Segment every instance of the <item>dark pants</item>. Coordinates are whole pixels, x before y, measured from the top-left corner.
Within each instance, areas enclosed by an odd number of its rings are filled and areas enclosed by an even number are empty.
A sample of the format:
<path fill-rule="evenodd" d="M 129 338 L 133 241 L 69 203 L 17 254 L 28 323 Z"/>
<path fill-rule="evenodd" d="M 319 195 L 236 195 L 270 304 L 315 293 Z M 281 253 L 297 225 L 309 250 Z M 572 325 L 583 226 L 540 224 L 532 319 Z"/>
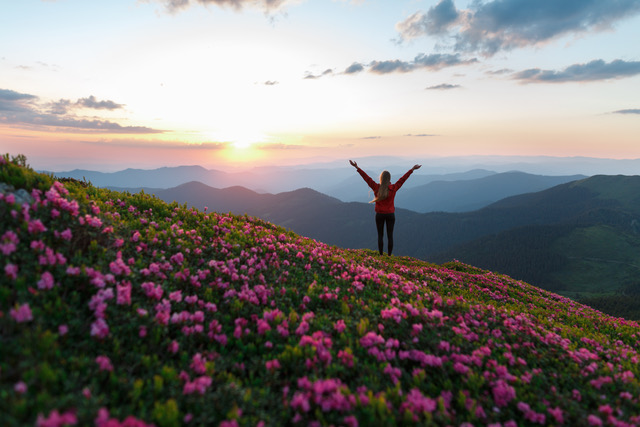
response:
<path fill-rule="evenodd" d="M 393 213 L 388 214 L 376 213 L 375 218 L 378 236 L 378 248 L 381 255 L 383 254 L 383 235 L 384 225 L 386 224 L 388 244 L 388 254 L 391 255 L 393 248 L 393 233 L 395 222 L 395 214 Z"/>

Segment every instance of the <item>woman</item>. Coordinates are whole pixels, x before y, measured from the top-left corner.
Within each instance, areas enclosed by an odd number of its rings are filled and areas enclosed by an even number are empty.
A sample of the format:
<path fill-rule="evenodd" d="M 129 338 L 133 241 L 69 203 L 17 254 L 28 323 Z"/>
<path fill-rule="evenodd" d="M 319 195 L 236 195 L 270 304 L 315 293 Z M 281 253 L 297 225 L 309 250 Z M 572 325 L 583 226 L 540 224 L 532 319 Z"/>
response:
<path fill-rule="evenodd" d="M 375 203 L 375 210 L 376 214 L 375 218 L 378 236 L 378 248 L 381 255 L 383 254 L 383 231 L 386 223 L 388 243 L 388 255 L 392 255 L 393 245 L 393 233 L 395 222 L 395 209 L 394 202 L 395 194 L 409 177 L 413 171 L 419 169 L 422 165 L 415 165 L 407 172 L 394 184 L 390 184 L 390 174 L 387 170 L 382 172 L 379 179 L 380 183 L 373 181 L 363 170 L 359 168 L 356 162 L 349 160 L 350 164 L 356 168 L 358 172 L 373 191 L 375 198 L 369 203 Z"/>

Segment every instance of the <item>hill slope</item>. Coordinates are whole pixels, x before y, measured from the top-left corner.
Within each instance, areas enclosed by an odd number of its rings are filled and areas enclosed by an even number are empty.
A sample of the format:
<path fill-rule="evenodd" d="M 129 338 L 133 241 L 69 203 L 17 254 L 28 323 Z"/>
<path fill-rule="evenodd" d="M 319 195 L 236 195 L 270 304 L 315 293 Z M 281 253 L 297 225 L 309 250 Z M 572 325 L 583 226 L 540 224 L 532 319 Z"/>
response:
<path fill-rule="evenodd" d="M 640 299 L 636 295 L 640 289 L 640 282 L 637 278 L 640 267 L 640 176 L 594 176 L 535 194 L 512 197 L 497 203 L 482 211 L 499 215 L 507 214 L 527 220 L 528 224 L 490 234 L 448 249 L 432 256 L 432 260 L 440 262 L 454 258 L 486 268 L 503 272 L 543 287 L 576 298 L 611 298 L 629 307 L 615 312 L 619 315 L 640 319 Z M 611 310 L 611 302 L 589 300 Z"/>
<path fill-rule="evenodd" d="M 2 244 L 4 268 L 0 289 L 0 422 L 4 425 L 146 425 L 274 425 L 315 423 L 325 425 L 510 423 L 583 425 L 603 423 L 639 424 L 640 325 L 603 314 L 559 296 L 503 276 L 459 263 L 438 266 L 409 258 L 375 256 L 371 251 L 338 249 L 253 218 L 201 212 L 144 195 L 119 193 L 71 182 L 62 185 L 4 159 L 0 161 Z"/>

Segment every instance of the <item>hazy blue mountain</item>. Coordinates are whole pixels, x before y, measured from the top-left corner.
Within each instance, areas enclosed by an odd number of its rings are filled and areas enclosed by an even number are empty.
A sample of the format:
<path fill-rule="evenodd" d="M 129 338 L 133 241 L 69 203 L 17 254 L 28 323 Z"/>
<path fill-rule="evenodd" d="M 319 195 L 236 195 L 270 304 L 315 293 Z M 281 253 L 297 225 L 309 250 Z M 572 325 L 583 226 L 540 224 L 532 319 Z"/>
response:
<path fill-rule="evenodd" d="M 130 169 L 114 172 L 100 172 L 85 170 L 77 170 L 53 173 L 60 177 L 85 178 L 100 187 L 138 188 L 142 187 L 169 188 L 193 181 L 199 181 L 216 188 L 223 188 L 240 185 L 258 192 L 278 193 L 308 187 L 346 201 L 368 201 L 367 187 L 357 183 L 359 178 L 346 159 L 293 166 L 271 166 L 248 168 L 241 170 L 206 169 L 200 166 L 166 167 L 148 170 Z M 631 175 L 640 173 L 640 159 L 605 159 L 578 157 L 512 156 L 466 156 L 418 159 L 414 158 L 370 156 L 356 159 L 361 167 L 375 179 L 383 169 L 389 170 L 393 177 L 399 177 L 414 164 L 419 163 L 423 165 L 405 185 L 410 188 L 438 180 L 445 181 L 480 178 L 497 173 L 519 171 L 535 175 L 560 176 L 604 174 L 608 175 L 623 174 Z M 356 184 L 351 191 L 351 184 Z"/>
<path fill-rule="evenodd" d="M 420 186 L 401 190 L 397 195 L 397 204 L 405 208 L 419 212 L 431 212 L 435 211 L 456 212 L 474 211 L 504 198 L 515 195 L 540 191 L 560 184 L 586 178 L 582 175 L 562 176 L 545 176 L 529 174 L 522 172 L 507 172 L 503 173 L 493 174 L 474 179 L 449 181 L 440 180 L 428 183 Z"/>
<path fill-rule="evenodd" d="M 352 201 L 367 202 L 373 198 L 373 193 L 351 166 L 340 168 L 314 168 L 300 169 L 288 167 L 260 167 L 241 173 L 232 173 L 215 170 L 209 170 L 199 166 L 170 167 L 149 170 L 131 169 L 109 173 L 80 170 L 56 173 L 57 176 L 88 180 L 96 186 L 119 190 L 136 191 L 140 188 L 159 190 L 169 188 L 196 181 L 215 188 L 241 186 L 259 193 L 278 193 L 308 187 L 346 202 Z M 396 206 L 419 212 L 441 211 L 450 212 L 461 212 L 475 210 L 507 196 L 541 190 L 563 182 L 581 178 L 581 176 L 543 176 L 516 172 L 498 173 L 483 169 L 476 169 L 464 172 L 445 174 L 422 174 L 416 170 L 396 197 Z M 395 181 L 407 170 L 403 169 L 391 176 Z M 379 171 L 366 170 L 376 180 Z"/>
<path fill-rule="evenodd" d="M 495 174 L 495 172 L 481 169 L 477 169 L 464 172 L 445 174 L 422 174 L 418 171 L 414 172 L 404 185 L 401 192 L 397 193 L 396 205 L 404 208 L 411 209 L 410 205 L 411 201 L 405 195 L 408 189 L 419 187 L 437 181 L 467 181 L 486 177 Z M 352 170 L 353 173 L 348 178 L 336 185 L 331 187 L 327 187 L 323 190 L 319 188 L 313 187 L 319 191 L 337 198 L 345 202 L 350 201 L 367 202 L 373 199 L 373 194 L 367 185 L 359 175 Z M 364 169 L 373 179 L 377 181 L 381 171 L 374 172 L 371 170 Z M 396 182 L 406 171 L 392 175 L 392 182 Z M 419 209 L 412 209 L 417 211 L 426 212 Z"/>

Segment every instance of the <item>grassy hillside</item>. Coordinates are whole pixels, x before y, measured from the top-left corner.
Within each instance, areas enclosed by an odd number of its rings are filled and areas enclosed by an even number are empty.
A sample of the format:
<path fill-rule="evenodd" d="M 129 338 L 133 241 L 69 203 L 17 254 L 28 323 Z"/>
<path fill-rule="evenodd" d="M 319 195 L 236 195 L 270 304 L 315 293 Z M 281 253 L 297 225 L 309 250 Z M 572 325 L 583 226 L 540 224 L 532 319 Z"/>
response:
<path fill-rule="evenodd" d="M 437 262 L 453 258 L 489 269 L 502 272 L 544 288 L 581 301 L 614 315 L 636 320 L 640 320 L 640 297 L 632 290 L 640 286 L 638 275 L 640 271 L 640 176 L 595 176 L 590 178 L 563 185 L 544 192 L 506 199 L 496 204 L 492 208 L 510 211 L 529 207 L 542 217 L 555 210 L 569 208 L 564 216 L 557 216 L 548 224 L 531 225 L 512 229 L 489 235 L 450 249 L 431 258 Z"/>
<path fill-rule="evenodd" d="M 77 182 L 57 183 L 6 157 L 0 161 L 0 208 L 2 267 L 0 287 L 0 425 L 162 425 L 459 425 L 501 423 L 505 425 L 632 425 L 640 423 L 640 324 L 606 315 L 560 296 L 501 275 L 456 262 L 439 266 L 406 257 L 377 256 L 371 251 L 334 248 L 253 218 L 198 211 L 140 194 L 116 193 Z"/>

